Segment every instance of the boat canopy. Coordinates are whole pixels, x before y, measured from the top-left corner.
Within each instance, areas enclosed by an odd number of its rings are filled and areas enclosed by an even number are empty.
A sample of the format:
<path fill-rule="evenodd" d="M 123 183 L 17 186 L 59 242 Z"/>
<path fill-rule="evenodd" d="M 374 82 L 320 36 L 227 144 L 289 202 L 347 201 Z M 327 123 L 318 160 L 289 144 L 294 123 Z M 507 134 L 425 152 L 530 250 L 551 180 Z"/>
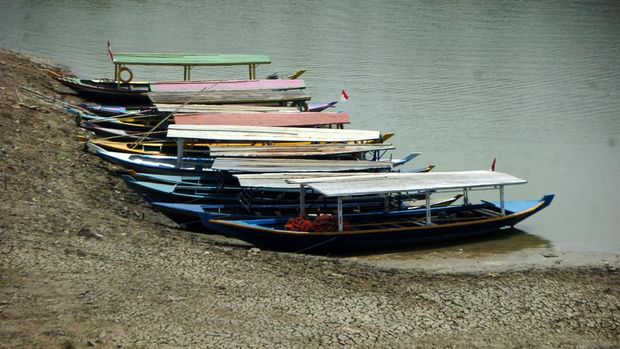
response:
<path fill-rule="evenodd" d="M 299 184 L 295 183 L 290 183 L 289 180 L 300 179 L 317 178 L 318 175 L 322 178 L 327 177 L 337 177 L 350 176 L 350 173 L 332 173 L 326 172 L 318 174 L 315 172 L 309 172 L 303 173 L 300 172 L 296 173 L 269 173 L 247 174 L 237 174 L 233 176 L 238 179 L 240 186 L 244 187 L 261 188 L 299 188 Z M 357 175 L 369 175 L 374 173 L 364 172 L 358 172 Z"/>
<path fill-rule="evenodd" d="M 394 145 L 381 143 L 373 144 L 336 144 L 331 143 L 327 144 L 306 145 L 290 146 L 267 146 L 253 147 L 243 146 L 239 147 L 235 146 L 209 146 L 209 155 L 213 157 L 240 157 L 261 158 L 270 157 L 275 158 L 286 157 L 290 158 L 295 157 L 312 157 L 334 155 L 376 152 L 382 152 L 395 149 Z M 377 153 L 376 158 L 380 158 Z"/>
<path fill-rule="evenodd" d="M 258 159 L 252 158 L 215 158 L 211 167 L 214 170 L 218 170 L 243 173 L 304 172 L 332 172 L 355 171 L 373 171 L 390 170 L 392 167 L 392 163 L 387 161 L 347 160 L 336 160 L 295 159 L 293 162 L 289 159 L 271 158 L 262 158 Z"/>
<path fill-rule="evenodd" d="M 344 142 L 367 141 L 380 141 L 382 137 L 380 131 L 341 129 L 312 128 L 276 127 L 245 126 L 229 125 L 181 125 L 172 124 L 168 126 L 167 138 L 230 141 L 257 142 Z"/>
<path fill-rule="evenodd" d="M 288 180 L 289 183 L 296 184 L 308 187 L 328 197 L 342 197 L 403 192 L 430 192 L 442 190 L 467 190 L 481 188 L 498 188 L 507 185 L 526 184 L 526 180 L 505 173 L 492 171 L 461 171 L 455 172 L 407 173 L 388 173 L 357 175 L 334 177 L 320 177 Z"/>
<path fill-rule="evenodd" d="M 156 109 L 161 112 L 186 113 L 224 113 L 228 114 L 233 113 L 300 113 L 301 111 L 296 107 L 274 106 L 266 106 L 243 104 L 214 105 L 202 104 L 176 104 L 154 103 Z"/>
<path fill-rule="evenodd" d="M 324 112 L 320 113 L 312 112 L 300 112 L 295 114 L 287 113 L 249 113 L 245 114 L 241 113 L 221 114 L 182 114 L 174 116 L 174 123 L 178 125 L 228 125 L 251 126 L 284 127 L 293 127 L 348 124 L 350 120 L 348 114 L 344 113 L 334 113 Z"/>

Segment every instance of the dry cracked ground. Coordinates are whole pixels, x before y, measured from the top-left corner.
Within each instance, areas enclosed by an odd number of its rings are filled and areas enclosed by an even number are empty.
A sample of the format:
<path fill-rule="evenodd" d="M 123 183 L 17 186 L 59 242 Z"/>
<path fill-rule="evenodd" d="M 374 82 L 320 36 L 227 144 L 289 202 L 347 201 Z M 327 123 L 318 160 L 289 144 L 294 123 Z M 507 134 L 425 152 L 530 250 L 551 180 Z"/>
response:
<path fill-rule="evenodd" d="M 148 208 L 138 197 L 123 186 L 116 169 L 82 150 L 76 138 L 82 134 L 71 117 L 60 108 L 61 102 L 78 100 L 40 72 L 47 62 L 0 49 L 0 348 L 88 348 L 269 347 L 564 347 L 596 348 L 620 346 L 620 276 L 613 266 L 541 269 L 501 272 L 436 273 L 375 267 L 340 258 L 259 251 L 220 237 L 175 229 L 172 223 Z"/>

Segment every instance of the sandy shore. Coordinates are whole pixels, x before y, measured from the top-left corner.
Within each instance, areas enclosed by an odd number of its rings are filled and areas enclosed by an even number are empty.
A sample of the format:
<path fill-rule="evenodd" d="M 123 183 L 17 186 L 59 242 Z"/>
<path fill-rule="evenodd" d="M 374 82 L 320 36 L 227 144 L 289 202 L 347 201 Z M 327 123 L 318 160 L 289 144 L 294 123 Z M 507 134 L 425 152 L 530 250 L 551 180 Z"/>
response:
<path fill-rule="evenodd" d="M 41 100 L 20 87 L 25 86 L 58 100 L 77 101 L 66 90 L 39 72 L 43 63 L 0 49 L 0 251 L 0 348 L 79 347 L 125 348 L 232 347 L 594 347 L 620 347 L 620 279 L 617 255 L 556 253 L 548 248 L 485 256 L 461 255 L 459 251 L 418 253 L 415 264 L 369 258 L 340 258 L 259 251 L 218 236 L 176 230 L 170 221 L 150 209 L 123 185 L 114 167 L 83 151 L 76 140 L 83 133 L 60 107 Z"/>

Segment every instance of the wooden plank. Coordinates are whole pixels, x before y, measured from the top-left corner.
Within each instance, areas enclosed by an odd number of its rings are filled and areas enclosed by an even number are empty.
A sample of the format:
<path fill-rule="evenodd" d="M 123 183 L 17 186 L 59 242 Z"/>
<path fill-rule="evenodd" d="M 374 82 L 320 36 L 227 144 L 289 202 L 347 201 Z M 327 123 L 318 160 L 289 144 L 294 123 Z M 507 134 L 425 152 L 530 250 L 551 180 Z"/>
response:
<path fill-rule="evenodd" d="M 216 158 L 211 168 L 217 170 L 221 170 L 234 172 L 257 173 L 271 173 L 276 172 L 280 173 L 293 172 L 328 172 L 359 171 L 390 170 L 392 166 L 391 162 L 377 161 L 336 160 L 320 160 L 298 159 L 292 161 L 289 159 L 275 159 L 273 158 L 265 159 L 225 158 Z"/>
<path fill-rule="evenodd" d="M 316 178 L 318 173 L 314 172 L 299 172 L 297 173 L 269 173 L 247 174 L 238 174 L 234 176 L 239 180 L 240 185 L 245 187 L 264 188 L 300 188 L 299 184 L 288 183 L 288 181 L 293 179 Z M 351 175 L 348 173 L 337 173 L 324 172 L 320 173 L 320 177 L 341 177 Z M 358 174 L 369 174 L 371 173 L 358 172 Z"/>
<path fill-rule="evenodd" d="M 266 106 L 243 104 L 215 105 L 193 104 L 183 105 L 185 104 L 176 104 L 156 103 L 155 106 L 159 112 L 188 113 L 216 113 L 220 114 L 223 113 L 227 114 L 236 113 L 300 113 L 299 108 L 295 107 L 271 106 Z"/>
<path fill-rule="evenodd" d="M 233 114 L 214 114 L 174 115 L 174 123 L 178 125 L 231 125 L 254 126 L 283 127 L 295 127 L 345 124 L 349 124 L 349 115 L 345 113 L 331 113 L 302 112 L 291 115 L 290 113 L 258 113 L 243 114 L 239 113 Z"/>
<path fill-rule="evenodd" d="M 381 135 L 379 131 L 339 129 L 298 128 L 288 127 L 271 127 L 249 126 L 221 125 L 179 125 L 173 124 L 168 127 L 167 138 L 174 138 L 227 141 L 261 142 L 259 141 L 272 142 L 342 142 L 365 141 L 377 141 L 381 139 Z"/>
<path fill-rule="evenodd" d="M 385 173 L 373 175 L 367 175 L 332 178 L 327 177 L 323 178 L 293 180 L 289 182 L 296 184 L 303 184 L 327 196 L 350 196 L 374 194 L 402 192 L 449 190 L 468 188 L 494 188 L 501 185 L 511 185 L 528 183 L 527 181 L 509 174 L 492 171 L 461 171 L 457 172 L 406 173 Z"/>
<path fill-rule="evenodd" d="M 393 145 L 385 144 L 323 144 L 319 145 L 297 146 L 273 146 L 251 147 L 222 147 L 214 146 L 210 147 L 209 155 L 215 157 L 249 157 L 253 158 L 286 157 L 311 157 L 331 155 L 337 155 L 376 151 L 383 151 L 395 149 Z"/>
<path fill-rule="evenodd" d="M 235 90 L 231 91 L 200 91 L 202 92 L 188 91 L 154 92 L 147 93 L 147 95 L 153 103 L 177 103 L 200 104 L 232 104 L 255 103 L 271 103 L 294 102 L 303 102 L 308 101 L 312 98 L 303 92 L 295 90 L 286 90 L 282 91 L 276 90 Z"/>
<path fill-rule="evenodd" d="M 305 84 L 304 80 L 274 79 L 264 79 L 260 80 L 224 80 L 202 81 L 195 81 L 159 82 L 150 84 L 150 90 L 153 92 L 191 91 L 197 92 L 202 90 L 209 91 L 251 90 L 258 90 L 262 89 L 273 90 L 278 90 L 301 89 L 305 88 Z"/>

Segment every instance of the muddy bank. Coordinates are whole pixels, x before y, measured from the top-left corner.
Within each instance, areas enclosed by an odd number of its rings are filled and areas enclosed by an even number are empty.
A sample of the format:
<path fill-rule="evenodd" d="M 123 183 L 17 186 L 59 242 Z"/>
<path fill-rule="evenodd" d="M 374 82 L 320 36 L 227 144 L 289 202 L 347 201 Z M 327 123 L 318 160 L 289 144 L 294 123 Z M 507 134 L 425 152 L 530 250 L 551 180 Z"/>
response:
<path fill-rule="evenodd" d="M 39 71 L 45 64 L 0 49 L 0 251 L 0 347 L 89 347 L 116 348 L 241 347 L 313 347 L 336 346 L 359 347 L 615 347 L 620 345 L 620 275 L 614 268 L 598 262 L 585 266 L 564 266 L 506 271 L 436 269 L 442 273 L 374 266 L 347 259 L 258 251 L 219 237 L 176 230 L 170 221 L 147 208 L 141 199 L 126 189 L 113 167 L 82 151 L 75 138 L 82 134 L 67 113 L 19 88 L 23 85 L 58 100 L 74 101 L 78 100 Z M 423 257 L 419 261 L 432 265 L 443 258 Z"/>

